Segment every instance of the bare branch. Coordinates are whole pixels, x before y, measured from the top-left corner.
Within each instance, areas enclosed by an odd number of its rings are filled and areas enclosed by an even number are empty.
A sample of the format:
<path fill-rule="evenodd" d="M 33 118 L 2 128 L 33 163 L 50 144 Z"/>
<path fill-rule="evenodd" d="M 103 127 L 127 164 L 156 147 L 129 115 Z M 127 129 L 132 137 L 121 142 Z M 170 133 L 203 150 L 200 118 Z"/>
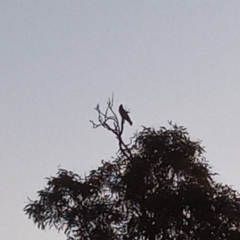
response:
<path fill-rule="evenodd" d="M 112 132 L 116 137 L 118 141 L 119 145 L 119 150 L 127 159 L 131 159 L 132 157 L 131 149 L 130 148 L 131 142 L 128 144 L 124 143 L 123 138 L 122 140 L 122 135 L 124 128 L 124 120 L 119 121 L 118 117 L 113 108 L 114 102 L 114 97 L 112 94 L 112 98 L 109 98 L 107 102 L 107 107 L 105 111 L 103 112 L 101 111 L 99 103 L 95 108 L 96 112 L 97 110 L 98 116 L 98 123 L 96 123 L 92 120 L 89 121 L 92 123 L 93 128 L 103 127 Z"/>

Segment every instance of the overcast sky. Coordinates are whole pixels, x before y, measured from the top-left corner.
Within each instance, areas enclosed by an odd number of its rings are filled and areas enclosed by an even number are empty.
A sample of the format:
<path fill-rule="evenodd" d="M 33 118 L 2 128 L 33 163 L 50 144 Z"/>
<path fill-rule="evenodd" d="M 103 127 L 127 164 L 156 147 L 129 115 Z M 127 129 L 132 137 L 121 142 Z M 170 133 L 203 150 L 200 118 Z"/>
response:
<path fill-rule="evenodd" d="M 240 155 L 239 151 L 240 137 L 239 121 L 240 117 L 240 1 L 198 0 L 161 0 L 134 1 L 124 0 L 78 0 L 58 1 L 0 0 L 0 152 L 1 156 L 0 179 L 1 188 L 0 199 L 0 239 L 37 240 L 58 240 L 65 239 L 64 235 L 53 230 L 40 231 L 24 214 L 22 209 L 27 202 L 27 196 L 36 200 L 36 192 L 46 186 L 46 177 L 55 176 L 59 166 L 82 175 L 92 169 L 100 165 L 102 159 L 109 160 L 116 155 L 117 145 L 115 137 L 103 129 L 92 129 L 89 119 L 98 120 L 94 108 L 98 102 L 104 110 L 108 99 L 114 91 L 116 111 L 120 103 L 131 109 L 132 127 L 126 125 L 125 140 L 141 129 L 141 125 L 153 127 L 168 126 L 168 120 L 187 127 L 193 140 L 202 140 L 202 145 L 206 147 L 206 156 L 215 171 L 220 174 L 217 180 L 231 185 L 240 192 Z"/>

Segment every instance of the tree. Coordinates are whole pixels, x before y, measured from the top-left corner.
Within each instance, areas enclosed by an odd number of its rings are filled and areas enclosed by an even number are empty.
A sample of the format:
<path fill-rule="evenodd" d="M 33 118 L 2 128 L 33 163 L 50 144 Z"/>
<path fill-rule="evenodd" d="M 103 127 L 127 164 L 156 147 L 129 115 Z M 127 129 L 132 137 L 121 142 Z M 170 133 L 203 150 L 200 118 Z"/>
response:
<path fill-rule="evenodd" d="M 134 135 L 127 145 L 122 138 L 124 127 L 124 120 L 119 121 L 117 116 L 113 109 L 113 99 L 109 99 L 105 113 L 101 111 L 99 105 L 95 108 L 98 114 L 98 124 L 91 121 L 94 128 L 103 127 L 111 132 L 116 136 L 119 146 L 119 151 L 114 161 L 108 162 L 103 161 L 101 166 L 91 172 L 84 178 L 70 171 L 59 169 L 56 177 L 49 177 L 45 188 L 38 192 L 39 200 L 29 202 L 24 209 L 25 213 L 42 229 L 53 226 L 59 230 L 63 230 L 69 239 L 111 240 L 116 239 L 124 240 L 128 239 L 192 240 L 214 239 L 212 240 L 240 239 L 239 225 L 240 221 L 240 200 L 238 192 L 228 186 L 213 180 L 214 173 L 203 155 L 204 149 L 199 142 L 192 141 L 186 129 L 171 123 L 169 129 L 162 127 L 158 130 L 144 127 L 142 131 Z"/>

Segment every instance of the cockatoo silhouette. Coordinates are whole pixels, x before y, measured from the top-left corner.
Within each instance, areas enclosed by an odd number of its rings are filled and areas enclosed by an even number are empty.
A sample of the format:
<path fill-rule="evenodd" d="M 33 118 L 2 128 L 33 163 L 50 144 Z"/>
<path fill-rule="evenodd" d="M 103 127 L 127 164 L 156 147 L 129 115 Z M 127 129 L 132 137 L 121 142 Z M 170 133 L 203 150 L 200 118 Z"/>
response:
<path fill-rule="evenodd" d="M 132 124 L 132 122 L 128 114 L 129 112 L 124 109 L 122 105 L 122 103 L 119 107 L 119 112 L 123 120 L 126 120 L 131 126 Z"/>

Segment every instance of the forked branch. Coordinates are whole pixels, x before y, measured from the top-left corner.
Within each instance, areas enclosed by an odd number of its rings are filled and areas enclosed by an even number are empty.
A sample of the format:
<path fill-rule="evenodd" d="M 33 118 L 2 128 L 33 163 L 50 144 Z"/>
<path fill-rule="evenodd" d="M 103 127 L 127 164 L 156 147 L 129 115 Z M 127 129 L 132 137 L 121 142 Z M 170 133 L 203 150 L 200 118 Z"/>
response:
<path fill-rule="evenodd" d="M 112 95 L 112 98 L 109 98 L 107 103 L 107 107 L 105 111 L 101 111 L 99 104 L 98 103 L 95 109 L 97 111 L 98 115 L 98 123 L 96 123 L 92 120 L 89 121 L 92 123 L 93 128 L 103 127 L 112 132 L 116 137 L 118 141 L 119 145 L 119 149 L 122 154 L 128 159 L 131 159 L 132 157 L 131 149 L 129 147 L 131 143 L 128 144 L 124 143 L 123 138 L 122 140 L 122 135 L 124 128 L 124 120 L 122 117 L 120 122 L 118 118 L 118 117 L 114 110 L 113 111 L 114 99 Z"/>

